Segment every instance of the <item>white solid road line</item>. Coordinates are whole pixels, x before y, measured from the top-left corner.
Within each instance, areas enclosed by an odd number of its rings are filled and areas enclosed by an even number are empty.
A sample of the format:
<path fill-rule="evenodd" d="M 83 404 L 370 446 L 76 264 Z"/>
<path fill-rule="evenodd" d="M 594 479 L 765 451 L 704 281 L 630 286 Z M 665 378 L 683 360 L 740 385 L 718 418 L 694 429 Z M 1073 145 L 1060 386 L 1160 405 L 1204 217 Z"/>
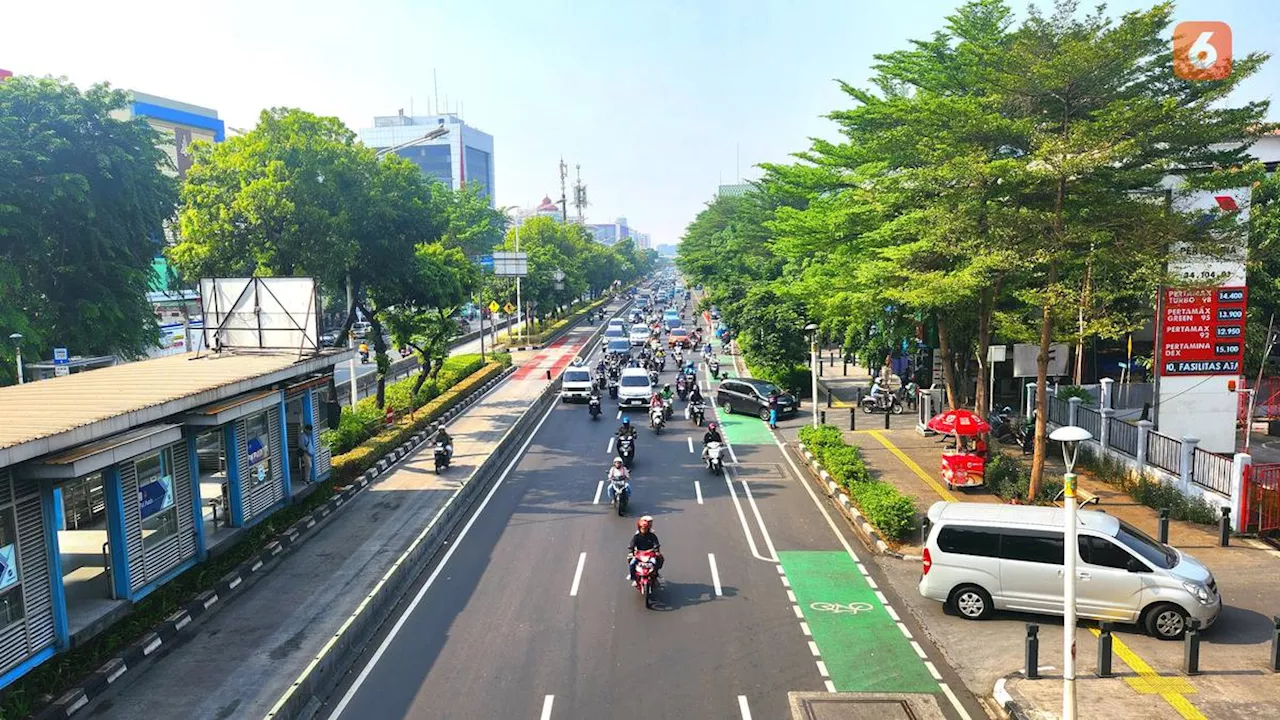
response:
<path fill-rule="evenodd" d="M 714 554 L 708 552 L 708 559 L 713 581 L 714 593 L 717 597 L 722 596 L 722 588 L 720 579 L 718 573 L 718 569 Z"/>
<path fill-rule="evenodd" d="M 554 699 L 554 695 L 546 695 L 543 702 L 540 720 L 550 720 L 551 717 Z"/>
<path fill-rule="evenodd" d="M 747 699 L 745 695 L 738 695 L 738 702 L 742 720 L 750 720 L 752 718 Z"/>
<path fill-rule="evenodd" d="M 767 562 L 775 562 L 761 555 L 756 544 L 754 536 L 749 525 L 731 478 L 726 471 L 725 476 L 726 484 L 729 490 L 732 499 L 750 550 L 753 556 L 757 559 Z"/>
<path fill-rule="evenodd" d="M 599 503 L 604 485 L 604 480 L 598 482 L 597 489 L 594 497 L 593 504 L 599 504 Z"/>
<path fill-rule="evenodd" d="M 779 562 L 777 554 L 759 509 L 750 490 L 749 485 L 745 480 L 739 479 L 743 487 L 749 503 L 758 522 L 762 536 L 767 547 L 774 562 Z"/>
<path fill-rule="evenodd" d="M 699 481 L 694 481 L 695 488 L 695 492 L 698 504 L 703 504 L 703 498 L 701 489 Z"/>
<path fill-rule="evenodd" d="M 586 553 L 582 552 L 579 557 L 577 566 L 571 588 L 569 594 L 572 597 L 577 596 L 584 567 L 586 557 Z"/>
<path fill-rule="evenodd" d="M 689 452 L 692 453 L 694 452 L 693 440 L 691 436 L 689 436 L 688 438 L 687 436 L 688 446 Z"/>
<path fill-rule="evenodd" d="M 534 438 L 551 414 L 560 406 L 556 403 L 551 405 L 525 440 L 518 451 L 495 482 L 431 574 L 402 614 L 368 662 L 356 678 L 329 718 L 339 718 L 352 699 L 428 592 L 489 502 L 521 459 Z"/>
<path fill-rule="evenodd" d="M 623 415 L 623 412 L 620 408 L 617 414 L 617 419 L 620 421 Z"/>
<path fill-rule="evenodd" d="M 617 436 L 611 436 L 608 442 L 607 450 L 607 454 L 612 455 L 614 452 L 614 444 Z"/>

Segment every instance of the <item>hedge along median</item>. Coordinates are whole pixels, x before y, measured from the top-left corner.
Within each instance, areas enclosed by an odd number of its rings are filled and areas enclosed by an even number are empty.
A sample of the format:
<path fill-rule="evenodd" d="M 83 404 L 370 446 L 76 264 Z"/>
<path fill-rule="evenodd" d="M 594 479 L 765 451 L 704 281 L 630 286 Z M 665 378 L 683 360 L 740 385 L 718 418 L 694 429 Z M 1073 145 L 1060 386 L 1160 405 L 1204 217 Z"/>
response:
<path fill-rule="evenodd" d="M 851 501 L 867 519 L 885 538 L 899 541 L 914 529 L 917 511 L 914 499 L 904 494 L 891 484 L 882 482 L 872 477 L 861 456 L 859 449 L 844 442 L 841 430 L 831 425 L 822 425 L 817 427 L 805 426 L 799 430 L 800 441 L 810 450 L 840 487 L 847 493 Z"/>
<path fill-rule="evenodd" d="M 550 325 L 531 335 L 525 336 L 524 345 L 542 345 L 554 339 L 557 335 L 575 323 L 588 313 L 597 310 L 616 298 L 620 297 L 630 289 L 626 288 L 614 295 L 606 295 L 576 310 L 572 310 L 563 317 Z M 516 344 L 509 330 L 504 345 L 510 345 Z"/>
<path fill-rule="evenodd" d="M 231 548 L 195 566 L 139 601 L 128 615 L 102 633 L 67 652 L 59 653 L 7 687 L 0 696 L 0 720 L 29 716 L 152 631 L 155 627 L 202 593 L 215 588 L 220 579 L 257 554 L 281 534 L 334 496 L 334 485 L 353 479 L 378 462 L 385 454 L 445 414 L 451 408 L 510 366 L 510 355 L 497 354 L 487 365 L 476 354 L 450 358 L 435 381 L 428 381 L 418 393 L 416 412 L 405 414 L 402 410 L 414 408 L 410 395 L 415 377 L 387 385 L 387 404 L 400 409 L 392 426 L 353 425 L 354 419 L 370 415 L 365 403 L 381 419 L 372 398 L 361 400 L 355 411 L 343 408 L 343 420 L 348 424 L 348 441 L 353 427 L 367 432 L 358 445 L 333 458 L 332 477 L 318 486 L 315 492 L 275 512 L 250 529 Z"/>

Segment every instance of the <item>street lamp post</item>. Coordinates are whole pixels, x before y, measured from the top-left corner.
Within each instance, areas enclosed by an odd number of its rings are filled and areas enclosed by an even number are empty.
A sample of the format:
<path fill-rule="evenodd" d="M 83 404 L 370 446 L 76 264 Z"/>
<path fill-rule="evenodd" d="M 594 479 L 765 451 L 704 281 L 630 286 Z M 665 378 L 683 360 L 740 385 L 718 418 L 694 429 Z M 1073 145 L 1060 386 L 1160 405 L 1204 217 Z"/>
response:
<path fill-rule="evenodd" d="M 17 379 L 19 385 L 24 383 L 24 377 L 21 353 L 21 341 L 24 336 L 20 333 L 14 332 L 9 337 L 15 346 L 16 356 Z"/>
<path fill-rule="evenodd" d="M 816 428 L 819 424 L 818 397 L 817 369 L 818 365 L 817 352 L 817 334 L 818 326 L 813 323 L 809 323 L 803 329 L 809 334 L 811 359 L 810 360 L 812 415 L 812 425 Z"/>
<path fill-rule="evenodd" d="M 1092 438 L 1091 432 L 1076 426 L 1064 426 L 1052 432 L 1049 439 L 1061 442 L 1065 467 L 1063 496 L 1064 500 L 1064 628 L 1063 651 L 1064 657 L 1063 720 L 1076 720 L 1076 628 L 1077 624 L 1076 601 L 1076 563 L 1078 539 L 1076 483 L 1077 477 L 1073 471 L 1080 443 Z"/>

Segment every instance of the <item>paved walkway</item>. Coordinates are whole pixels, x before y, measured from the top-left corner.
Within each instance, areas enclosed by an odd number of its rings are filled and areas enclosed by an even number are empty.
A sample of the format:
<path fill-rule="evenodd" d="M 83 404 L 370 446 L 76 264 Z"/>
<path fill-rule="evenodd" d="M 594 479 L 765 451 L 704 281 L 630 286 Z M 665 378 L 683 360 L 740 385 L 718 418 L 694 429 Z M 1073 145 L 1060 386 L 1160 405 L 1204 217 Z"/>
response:
<path fill-rule="evenodd" d="M 191 635 L 139 676 L 128 675 L 131 684 L 98 700 L 88 716 L 126 720 L 142 717 L 191 718 L 263 717 L 440 508 L 495 449 L 499 441 L 546 386 L 545 371 L 527 380 L 507 380 L 448 425 L 455 442 L 454 464 L 441 475 L 436 475 L 430 447 L 415 453 L 340 510 L 318 534 L 289 555 L 245 593 L 207 620 Z M 582 343 L 596 329 L 591 325 L 570 330 L 566 344 Z"/>

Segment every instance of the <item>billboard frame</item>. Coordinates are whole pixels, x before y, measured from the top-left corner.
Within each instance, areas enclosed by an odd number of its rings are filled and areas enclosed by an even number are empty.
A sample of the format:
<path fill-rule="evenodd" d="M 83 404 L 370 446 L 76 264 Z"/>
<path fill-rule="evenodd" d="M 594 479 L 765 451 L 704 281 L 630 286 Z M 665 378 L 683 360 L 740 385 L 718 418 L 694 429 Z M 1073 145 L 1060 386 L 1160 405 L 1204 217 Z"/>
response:
<path fill-rule="evenodd" d="M 201 331 L 202 346 L 217 354 L 225 350 L 291 350 L 299 355 L 320 353 L 318 285 L 312 277 L 256 278 L 202 278 L 199 283 L 201 308 L 204 321 Z"/>

